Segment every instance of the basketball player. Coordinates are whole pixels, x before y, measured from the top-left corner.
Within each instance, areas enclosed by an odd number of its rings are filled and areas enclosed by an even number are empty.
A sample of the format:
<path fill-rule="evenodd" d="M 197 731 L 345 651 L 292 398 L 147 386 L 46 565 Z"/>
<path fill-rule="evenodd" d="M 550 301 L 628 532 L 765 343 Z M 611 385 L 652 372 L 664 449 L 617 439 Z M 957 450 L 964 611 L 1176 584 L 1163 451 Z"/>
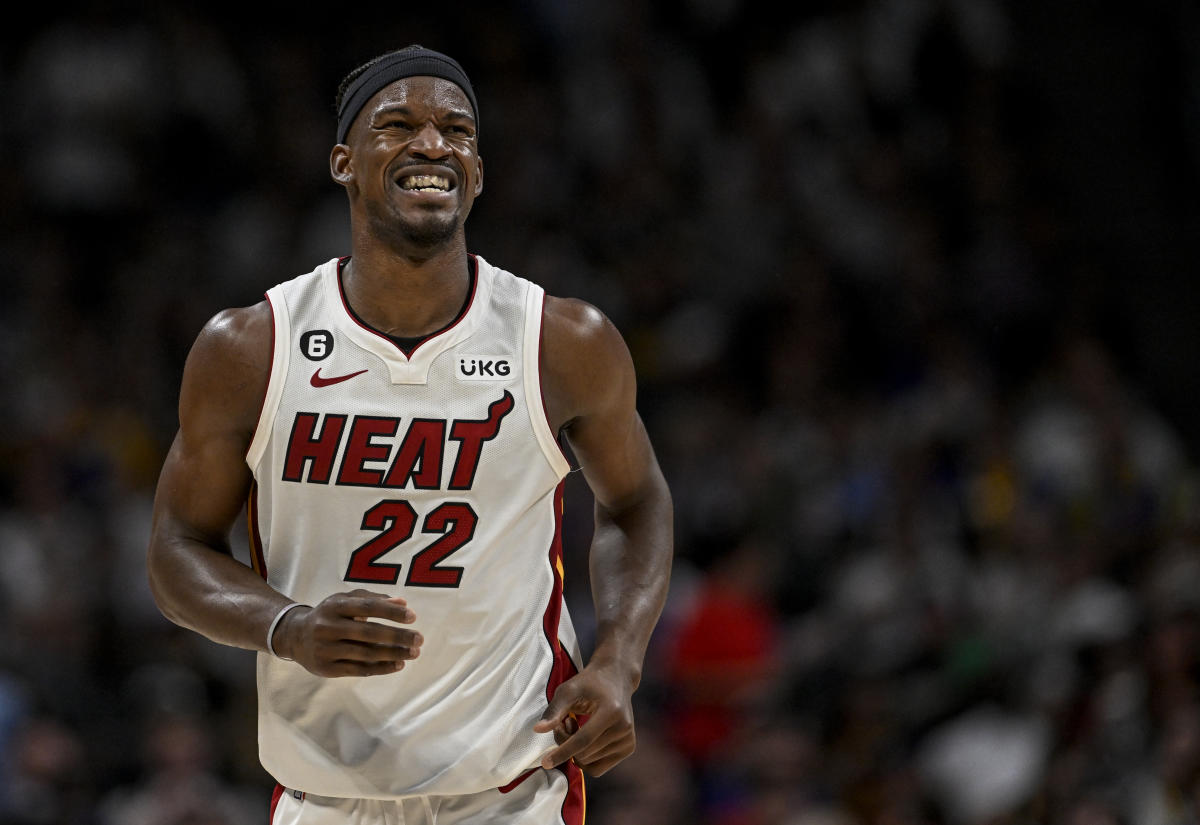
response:
<path fill-rule="evenodd" d="M 635 407 L 634 367 L 619 333 L 598 310 L 580 301 L 544 296 L 541 288 L 467 252 L 463 224 L 483 186 L 478 105 L 460 64 L 438 52 L 410 46 L 353 71 L 339 90 L 337 142 L 329 158 L 332 177 L 349 195 L 352 253 L 269 290 L 263 303 L 217 314 L 200 334 L 186 363 L 179 406 L 180 428 L 161 472 L 148 558 L 152 589 L 165 616 L 220 643 L 258 651 L 260 760 L 277 782 L 272 825 L 339 823 L 580 823 L 583 817 L 582 769 L 600 775 L 634 751 L 632 702 L 650 635 L 664 603 L 672 545 L 670 495 Z M 565 437 L 595 496 L 595 531 L 589 555 L 597 624 L 595 651 L 582 669 L 571 622 L 563 608 L 560 533 L 563 480 L 570 469 L 558 438 Z M 250 527 L 253 569 L 232 557 L 229 535 L 244 503 Z"/>

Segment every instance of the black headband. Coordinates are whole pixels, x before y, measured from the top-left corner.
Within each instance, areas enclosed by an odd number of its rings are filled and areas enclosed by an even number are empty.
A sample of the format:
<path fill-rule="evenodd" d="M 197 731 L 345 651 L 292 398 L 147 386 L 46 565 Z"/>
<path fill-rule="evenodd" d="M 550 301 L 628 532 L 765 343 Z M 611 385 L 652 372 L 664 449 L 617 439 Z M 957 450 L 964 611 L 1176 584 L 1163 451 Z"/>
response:
<path fill-rule="evenodd" d="M 431 76 L 448 80 L 460 86 L 469 100 L 477 123 L 479 116 L 475 94 L 465 72 L 457 61 L 439 52 L 421 47 L 413 47 L 390 53 L 371 64 L 353 80 L 344 93 L 338 114 L 337 131 L 337 143 L 344 143 L 351 124 L 368 100 L 381 89 L 400 79 L 415 76 Z"/>

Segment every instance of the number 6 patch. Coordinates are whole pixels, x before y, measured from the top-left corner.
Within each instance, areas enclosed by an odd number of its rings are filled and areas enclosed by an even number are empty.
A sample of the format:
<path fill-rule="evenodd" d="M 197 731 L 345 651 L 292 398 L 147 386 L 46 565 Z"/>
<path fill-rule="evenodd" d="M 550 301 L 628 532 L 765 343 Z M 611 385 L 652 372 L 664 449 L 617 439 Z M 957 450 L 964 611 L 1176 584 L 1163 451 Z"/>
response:
<path fill-rule="evenodd" d="M 306 332 L 299 339 L 300 352 L 311 361 L 320 361 L 326 358 L 332 353 L 334 342 L 332 333 L 327 330 L 319 329 Z"/>

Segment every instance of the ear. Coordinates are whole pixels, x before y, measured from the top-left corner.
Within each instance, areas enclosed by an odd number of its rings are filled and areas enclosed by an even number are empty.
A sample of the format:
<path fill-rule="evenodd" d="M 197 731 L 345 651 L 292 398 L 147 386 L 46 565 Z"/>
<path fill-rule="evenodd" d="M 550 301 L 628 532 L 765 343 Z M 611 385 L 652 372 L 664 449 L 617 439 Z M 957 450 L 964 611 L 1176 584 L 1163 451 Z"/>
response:
<path fill-rule="evenodd" d="M 348 146 L 344 144 L 338 144 L 333 147 L 330 157 L 330 171 L 332 179 L 345 187 L 349 188 L 353 185 L 354 179 L 353 167 L 351 163 L 352 153 Z"/>
<path fill-rule="evenodd" d="M 482 192 L 483 186 L 483 162 L 481 157 L 477 156 L 476 161 L 477 173 L 474 191 L 474 196 L 477 197 Z"/>

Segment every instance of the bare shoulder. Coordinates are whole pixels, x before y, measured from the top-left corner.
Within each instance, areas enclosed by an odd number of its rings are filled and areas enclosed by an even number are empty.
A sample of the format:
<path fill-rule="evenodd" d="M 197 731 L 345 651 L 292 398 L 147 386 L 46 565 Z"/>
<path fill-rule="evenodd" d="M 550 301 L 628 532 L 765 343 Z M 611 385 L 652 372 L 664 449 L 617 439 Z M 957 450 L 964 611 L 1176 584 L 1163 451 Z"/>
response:
<path fill-rule="evenodd" d="M 635 380 L 633 363 L 623 337 L 608 317 L 596 307 L 581 299 L 547 296 L 544 303 L 541 358 L 542 384 L 549 420 L 556 431 L 591 411 L 613 404 L 620 404 L 625 396 L 633 396 Z"/>
<path fill-rule="evenodd" d="M 273 332 L 273 320 L 269 301 L 263 300 L 251 306 L 226 309 L 211 317 L 198 335 L 189 358 L 203 358 L 230 359 L 236 362 L 260 362 L 264 365 L 269 365 Z"/>
<path fill-rule="evenodd" d="M 620 335 L 610 320 L 597 307 L 580 299 L 547 295 L 544 302 L 543 321 L 546 344 L 574 348 L 578 347 L 624 345 Z"/>
<path fill-rule="evenodd" d="M 202 425 L 218 419 L 239 430 L 253 431 L 269 377 L 272 357 L 273 319 L 269 303 L 265 300 L 251 306 L 223 310 L 212 317 L 197 336 L 186 362 L 180 398 L 180 420 L 186 431 L 188 423 Z"/>

